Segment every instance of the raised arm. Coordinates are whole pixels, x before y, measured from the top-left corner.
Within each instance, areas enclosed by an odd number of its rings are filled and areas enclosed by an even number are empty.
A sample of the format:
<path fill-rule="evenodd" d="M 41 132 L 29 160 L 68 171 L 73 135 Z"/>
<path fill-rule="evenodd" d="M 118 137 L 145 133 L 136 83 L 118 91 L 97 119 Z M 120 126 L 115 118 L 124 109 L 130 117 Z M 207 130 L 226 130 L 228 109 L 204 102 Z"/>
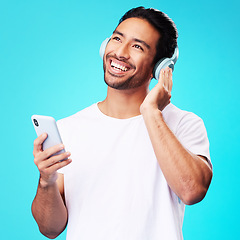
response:
<path fill-rule="evenodd" d="M 201 201 L 204 197 L 208 189 L 212 176 L 212 170 L 205 158 L 206 157 L 198 156 L 190 152 L 185 148 L 183 146 L 168 127 L 163 118 L 161 111 L 170 103 L 172 84 L 172 72 L 170 68 L 161 71 L 159 82 L 157 84 L 149 93 L 142 104 L 140 110 L 143 116 L 159 165 L 170 187 L 184 203 L 190 205 Z"/>
<path fill-rule="evenodd" d="M 42 144 L 47 137 L 47 134 L 43 134 L 34 141 L 34 148 L 33 153 L 34 157 L 34 161 L 40 172 L 40 177 L 37 192 L 32 204 L 32 213 L 39 227 L 40 232 L 44 235 L 49 238 L 54 238 L 58 236 L 65 228 L 67 223 L 67 210 L 64 201 L 64 188 L 63 175 L 57 173 L 57 170 L 69 164 L 71 161 L 70 159 L 62 161 L 59 161 L 65 159 L 71 155 L 67 152 L 56 156 L 50 157 L 53 154 L 63 149 L 63 145 L 57 145 L 46 150 L 42 152 Z"/>

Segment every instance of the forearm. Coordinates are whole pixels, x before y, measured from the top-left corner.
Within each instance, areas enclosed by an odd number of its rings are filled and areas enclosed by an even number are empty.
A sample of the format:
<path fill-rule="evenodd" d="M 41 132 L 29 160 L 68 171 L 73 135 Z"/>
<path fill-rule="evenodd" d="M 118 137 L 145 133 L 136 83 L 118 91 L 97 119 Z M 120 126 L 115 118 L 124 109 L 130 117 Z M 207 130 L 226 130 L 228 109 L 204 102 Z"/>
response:
<path fill-rule="evenodd" d="M 55 183 L 50 186 L 42 186 L 41 181 L 39 181 L 37 192 L 32 204 L 32 213 L 37 223 L 42 234 L 50 238 L 54 238 L 60 234 L 65 228 L 67 223 L 67 210 L 65 206 L 61 195 L 58 188 L 57 183 Z"/>
<path fill-rule="evenodd" d="M 149 106 L 141 109 L 141 110 L 153 147 L 154 151 L 161 169 L 169 185 L 174 192 L 181 198 L 184 203 L 189 204 L 193 204 L 202 200 L 206 193 L 212 177 L 212 172 L 206 161 L 195 155 L 191 153 L 183 147 L 176 137 L 168 127 L 164 121 L 162 114 L 158 109 L 149 107 Z"/>

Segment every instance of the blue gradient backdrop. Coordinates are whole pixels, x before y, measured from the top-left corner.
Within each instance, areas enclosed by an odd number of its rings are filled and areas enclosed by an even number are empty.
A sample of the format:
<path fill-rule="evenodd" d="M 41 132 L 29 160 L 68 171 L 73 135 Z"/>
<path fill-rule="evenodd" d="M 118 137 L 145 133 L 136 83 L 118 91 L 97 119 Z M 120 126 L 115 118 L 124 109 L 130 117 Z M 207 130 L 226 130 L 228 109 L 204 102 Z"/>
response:
<path fill-rule="evenodd" d="M 36 191 L 39 174 L 33 162 L 32 145 L 36 136 L 30 118 L 32 114 L 52 115 L 56 120 L 70 115 L 97 101 L 104 99 L 106 95 L 106 87 L 103 81 L 102 61 L 99 56 L 99 47 L 102 41 L 111 34 L 121 16 L 129 9 L 140 5 L 157 8 L 167 13 L 175 22 L 179 31 L 179 40 L 180 56 L 174 72 L 174 84 L 171 101 L 180 108 L 191 111 L 202 117 L 207 128 L 211 146 L 210 150 L 214 169 L 214 177 L 206 198 L 199 205 L 187 206 L 183 230 L 185 240 L 210 239 L 236 239 L 240 234 L 238 218 L 239 210 L 239 148 L 240 138 L 239 91 L 240 87 L 238 71 L 240 29 L 239 28 L 240 17 L 238 12 L 240 7 L 239 1 L 189 1 L 158 1 L 124 0 L 119 2 L 107 1 L 46 0 L 38 1 L 0 0 L 0 88 L 1 118 L 0 131 L 1 135 L 0 200 L 0 238 L 11 240 L 38 240 L 46 238 L 40 234 L 31 214 L 31 203 Z M 57 239 L 65 239 L 65 232 Z"/>

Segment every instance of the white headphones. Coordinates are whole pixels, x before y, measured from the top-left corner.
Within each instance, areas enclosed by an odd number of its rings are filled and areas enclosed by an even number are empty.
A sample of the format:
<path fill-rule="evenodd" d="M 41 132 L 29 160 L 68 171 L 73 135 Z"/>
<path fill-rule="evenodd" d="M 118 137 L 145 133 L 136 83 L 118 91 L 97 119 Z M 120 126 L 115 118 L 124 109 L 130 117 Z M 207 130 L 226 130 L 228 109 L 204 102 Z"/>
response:
<path fill-rule="evenodd" d="M 174 66 L 177 61 L 179 54 L 179 52 L 178 45 L 175 49 L 173 56 L 170 58 L 163 58 L 158 61 L 155 66 L 153 70 L 153 77 L 158 80 L 159 78 L 160 73 L 161 69 L 168 67 L 172 68 L 172 70 L 174 70 Z M 100 57 L 103 59 L 106 47 L 110 39 L 111 38 L 106 38 L 102 43 L 100 49 L 99 54 L 100 52 Z"/>

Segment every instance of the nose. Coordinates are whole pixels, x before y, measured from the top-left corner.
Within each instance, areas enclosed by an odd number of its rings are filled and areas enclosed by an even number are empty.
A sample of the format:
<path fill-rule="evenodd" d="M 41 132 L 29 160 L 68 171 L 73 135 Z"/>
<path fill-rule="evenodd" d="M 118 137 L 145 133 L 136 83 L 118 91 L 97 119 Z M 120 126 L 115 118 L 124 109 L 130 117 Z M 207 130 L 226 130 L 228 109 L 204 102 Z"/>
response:
<path fill-rule="evenodd" d="M 122 58 L 123 59 L 129 59 L 130 55 L 129 54 L 129 45 L 126 43 L 123 43 L 119 44 L 119 45 L 115 52 L 117 57 L 120 59 Z"/>

